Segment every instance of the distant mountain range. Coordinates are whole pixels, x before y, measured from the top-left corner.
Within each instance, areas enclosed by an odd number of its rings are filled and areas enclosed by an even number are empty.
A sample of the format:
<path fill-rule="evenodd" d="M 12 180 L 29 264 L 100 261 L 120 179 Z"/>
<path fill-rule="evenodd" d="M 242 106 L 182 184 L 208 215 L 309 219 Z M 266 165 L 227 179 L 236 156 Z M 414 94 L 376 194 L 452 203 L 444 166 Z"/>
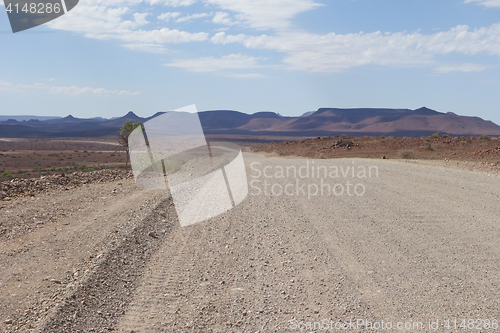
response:
<path fill-rule="evenodd" d="M 43 121 L 46 120 L 59 119 L 63 117 L 61 117 L 56 116 L 52 117 L 48 116 L 42 116 L 26 115 L 6 116 L 0 115 L 0 122 L 6 121 L 10 119 L 11 120 L 22 121 L 26 120 L 27 121 L 32 119 L 37 120 Z"/>
<path fill-rule="evenodd" d="M 459 116 L 453 113 L 442 113 L 424 107 L 416 110 L 402 109 L 375 109 L 371 108 L 355 109 L 322 108 L 315 112 L 307 112 L 299 117 L 287 117 L 271 112 L 259 112 L 251 115 L 235 111 L 220 110 L 200 112 L 199 115 L 205 134 L 266 136 L 331 136 L 344 134 L 357 136 L 364 135 L 421 136 L 437 132 L 455 135 L 500 135 L 500 126 L 492 122 L 476 117 Z M 33 117 L 28 120 L 29 116 L 0 116 L 0 137 L 21 138 L 50 137 L 95 137 L 116 135 L 125 121 L 129 120 L 145 122 L 164 113 L 159 112 L 150 117 L 142 118 L 130 112 L 122 117 L 109 119 L 99 118 L 83 119 L 74 117 L 70 115 L 64 118 L 50 117 Z"/>

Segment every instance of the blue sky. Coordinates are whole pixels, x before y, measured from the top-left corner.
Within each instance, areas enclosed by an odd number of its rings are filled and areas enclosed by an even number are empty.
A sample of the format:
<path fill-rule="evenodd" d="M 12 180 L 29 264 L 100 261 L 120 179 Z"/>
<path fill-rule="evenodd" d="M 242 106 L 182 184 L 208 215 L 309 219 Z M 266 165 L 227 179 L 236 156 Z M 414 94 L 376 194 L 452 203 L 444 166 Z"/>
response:
<path fill-rule="evenodd" d="M 477 116 L 500 123 L 500 0 L 422 0 L 418 1 L 382 0 L 83 0 L 68 14 L 44 25 L 16 34 L 11 33 L 5 8 L 0 7 L 0 114 L 19 115 L 25 114 L 88 117 L 109 117 L 120 116 L 131 110 L 142 116 L 193 104 L 200 110 L 229 109 L 245 112 L 272 111 L 285 115 L 297 115 L 323 107 L 379 107 L 415 109 L 424 106 L 440 111 Z"/>

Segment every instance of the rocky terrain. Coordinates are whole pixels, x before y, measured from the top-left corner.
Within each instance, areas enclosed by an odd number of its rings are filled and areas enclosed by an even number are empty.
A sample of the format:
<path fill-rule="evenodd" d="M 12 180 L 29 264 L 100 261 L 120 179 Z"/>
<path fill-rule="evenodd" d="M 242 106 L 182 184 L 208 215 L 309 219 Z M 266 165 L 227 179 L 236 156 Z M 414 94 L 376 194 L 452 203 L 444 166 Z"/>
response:
<path fill-rule="evenodd" d="M 168 227 L 164 218 L 154 220 L 156 224 L 150 225 L 146 222 L 167 198 L 164 192 L 139 190 L 129 178 L 121 180 L 80 184 L 67 190 L 46 190 L 39 192 L 34 196 L 14 196 L 10 201 L 0 201 L 0 295 L 0 332 L 27 332 L 39 327 L 42 332 L 51 331 L 43 328 L 45 321 L 83 285 L 87 285 L 103 262 L 112 251 L 118 251 L 125 238 L 136 233 L 141 241 L 141 250 L 148 245 L 148 241 L 156 240 L 150 232 L 160 232 Z M 66 332 L 63 327 L 54 331 Z M 162 224 L 161 229 L 156 225 Z M 133 266 L 138 269 L 139 264 Z"/>
<path fill-rule="evenodd" d="M 133 175 L 130 170 L 110 169 L 106 169 L 92 172 L 76 172 L 64 173 L 42 176 L 39 178 L 16 178 L 9 181 L 0 183 L 0 199 L 7 201 L 14 197 L 33 196 L 42 193 L 57 191 L 65 191 L 82 186 L 86 184 L 97 184 L 116 181 L 118 180 L 133 179 Z"/>
<path fill-rule="evenodd" d="M 331 137 L 321 137 L 267 144 L 255 147 L 254 151 L 270 154 L 274 156 L 294 156 L 320 159 L 325 158 L 381 158 L 427 160 L 451 160 L 461 162 L 467 161 L 473 163 L 489 165 L 494 169 L 500 170 L 500 140 L 495 137 L 454 137 L 433 135 L 429 137 L 416 138 L 376 137 L 351 137 L 347 136 Z"/>

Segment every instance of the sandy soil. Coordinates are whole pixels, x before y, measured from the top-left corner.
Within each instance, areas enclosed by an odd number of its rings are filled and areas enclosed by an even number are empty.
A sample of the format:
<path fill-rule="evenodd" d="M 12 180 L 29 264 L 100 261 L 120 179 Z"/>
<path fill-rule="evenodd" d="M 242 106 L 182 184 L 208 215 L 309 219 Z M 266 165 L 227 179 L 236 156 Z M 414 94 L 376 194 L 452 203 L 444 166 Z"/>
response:
<path fill-rule="evenodd" d="M 116 139 L 90 139 L 86 140 L 66 139 L 0 139 L 0 181 L 5 181 L 13 177 L 34 178 L 39 177 L 43 174 L 53 174 L 60 171 L 64 168 L 70 168 L 72 171 L 76 166 L 83 165 L 99 169 L 106 167 L 114 167 L 123 166 L 125 162 L 126 156 L 125 152 L 120 150 Z M 13 175 L 9 176 L 2 175 L 6 170 Z"/>
<path fill-rule="evenodd" d="M 322 322 L 331 325 L 358 320 L 423 325 L 428 332 L 428 320 L 439 321 L 437 332 L 455 332 L 460 329 L 445 329 L 445 320 L 473 320 L 484 328 L 485 320 L 499 320 L 500 232 L 500 177 L 490 172 L 472 171 L 445 161 L 414 162 L 374 159 L 318 160 L 271 158 L 245 153 L 249 181 L 253 181 L 248 198 L 233 210 L 207 221 L 180 229 L 170 198 L 163 192 L 137 190 L 132 183 L 91 185 L 63 195 L 56 194 L 25 201 L 18 199 L 3 204 L 1 220 L 23 215 L 27 223 L 34 223 L 33 232 L 1 241 L 0 266 L 5 273 L 0 278 L 0 331 L 77 332 L 290 332 L 296 331 L 320 332 L 306 323 Z M 314 161 L 314 167 L 340 168 L 340 177 L 279 177 L 280 170 L 311 166 Z M 307 194 L 323 180 L 330 185 L 352 183 L 350 195 Z M 56 217 L 49 223 L 37 224 L 41 213 Z M 292 195 L 277 195 L 279 188 L 293 187 Z M 372 177 L 362 178 L 359 173 L 362 167 L 372 171 Z M 355 193 L 355 186 L 361 184 L 365 190 L 362 196 Z M 304 186 L 304 193 L 294 187 L 297 181 Z M 371 331 L 362 327 L 349 331 Z M 354 165 L 355 177 L 350 174 Z"/>

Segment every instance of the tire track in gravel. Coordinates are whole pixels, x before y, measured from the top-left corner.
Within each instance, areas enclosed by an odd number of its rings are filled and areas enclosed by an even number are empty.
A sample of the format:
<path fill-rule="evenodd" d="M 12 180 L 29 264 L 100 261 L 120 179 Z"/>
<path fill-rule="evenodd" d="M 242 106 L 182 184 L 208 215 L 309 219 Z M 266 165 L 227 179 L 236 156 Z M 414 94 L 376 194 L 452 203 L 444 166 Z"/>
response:
<path fill-rule="evenodd" d="M 37 332 L 80 332 L 84 331 L 101 332 L 107 332 L 114 329 L 117 319 L 123 315 L 144 272 L 152 255 L 156 252 L 177 220 L 171 197 L 158 204 L 130 234 L 126 235 L 121 244 L 103 256 L 102 260 L 86 279 L 78 285 L 74 293 L 55 309 L 53 315 L 38 327 Z"/>
<path fill-rule="evenodd" d="M 161 318 L 170 313 L 178 313 L 181 309 L 174 309 L 182 300 L 185 295 L 182 292 L 182 286 L 186 279 L 185 275 L 188 270 L 190 265 L 187 254 L 185 237 L 189 238 L 189 229 L 187 235 L 179 231 L 180 227 L 176 224 L 171 232 L 165 240 L 163 246 L 153 257 L 149 264 L 131 303 L 120 322 L 118 327 L 118 331 L 123 332 L 146 332 L 164 326 L 164 320 Z"/>

